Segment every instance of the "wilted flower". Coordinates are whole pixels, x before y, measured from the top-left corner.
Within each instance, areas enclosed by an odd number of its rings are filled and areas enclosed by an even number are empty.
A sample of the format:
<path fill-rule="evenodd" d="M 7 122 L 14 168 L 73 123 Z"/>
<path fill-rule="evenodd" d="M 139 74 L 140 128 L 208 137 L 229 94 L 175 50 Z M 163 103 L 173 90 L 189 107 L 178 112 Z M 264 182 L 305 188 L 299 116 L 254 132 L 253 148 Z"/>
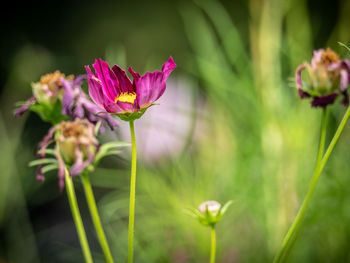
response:
<path fill-rule="evenodd" d="M 108 63 L 98 58 L 93 65 L 95 71 L 94 75 L 89 66 L 85 66 L 88 75 L 89 93 L 94 102 L 101 107 L 103 107 L 107 112 L 118 115 L 123 120 L 128 121 L 140 118 L 149 106 L 150 107 L 163 94 L 166 88 L 166 80 L 176 66 L 171 56 L 168 61 L 164 63 L 161 71 L 148 72 L 142 76 L 138 73 L 134 72 L 130 66 L 129 71 L 133 77 L 133 82 L 131 82 L 126 73 L 126 72 L 117 65 L 114 65 L 111 70 Z"/>
<path fill-rule="evenodd" d="M 206 201 L 199 205 L 198 210 L 193 208 L 192 209 L 188 209 L 189 214 L 198 219 L 201 224 L 205 226 L 209 226 L 214 227 L 216 223 L 220 221 L 230 205 L 231 205 L 233 201 L 229 201 L 225 204 L 222 207 L 219 202 L 212 200 L 210 201 Z"/>
<path fill-rule="evenodd" d="M 40 182 L 44 180 L 43 174 L 52 170 L 58 169 L 59 187 L 62 191 L 64 185 L 65 167 L 69 167 L 69 176 L 75 176 L 80 174 L 86 169 L 93 170 L 94 168 L 103 157 L 119 153 L 115 148 L 128 146 L 128 143 L 118 142 L 110 142 L 100 145 L 95 137 L 97 127 L 86 119 L 80 119 L 78 118 L 73 121 L 64 121 L 51 128 L 47 134 L 39 144 L 38 149 L 39 159 L 30 162 L 29 166 L 39 166 L 37 174 L 37 178 Z M 49 149 L 48 146 L 53 143 L 55 143 L 54 149 Z M 46 158 L 47 155 L 51 155 L 56 158 Z"/>
<path fill-rule="evenodd" d="M 325 49 L 327 50 L 321 49 L 314 51 L 313 57 L 311 61 L 311 64 L 305 63 L 299 66 L 296 71 L 296 82 L 299 96 L 302 98 L 312 98 L 311 105 L 314 107 L 325 107 L 333 103 L 340 93 L 344 96 L 341 104 L 348 105 L 349 101 L 346 89 L 350 81 L 350 60 L 341 60 L 338 54 L 337 54 L 329 48 Z M 308 77 L 308 81 L 306 82 L 302 81 L 301 74 L 304 69 L 307 69 Z"/>
<path fill-rule="evenodd" d="M 62 122 L 50 129 L 48 133 L 39 144 L 39 152 L 42 158 L 44 158 L 46 154 L 46 149 L 51 143 L 56 142 L 55 147 L 55 156 L 57 160 L 58 168 L 59 186 L 61 190 L 64 185 L 65 164 L 66 165 L 70 166 L 69 175 L 74 176 L 79 175 L 86 167 L 94 161 L 95 156 L 98 145 L 97 139 L 94 134 L 94 125 L 85 119 L 76 119 L 75 121 L 69 122 Z M 42 174 L 41 167 L 39 167 L 38 174 L 38 180 L 42 180 Z"/>
<path fill-rule="evenodd" d="M 54 104 L 59 97 L 62 97 L 63 93 L 63 90 L 61 89 L 62 85 L 62 80 L 67 80 L 71 81 L 74 80 L 74 76 L 70 75 L 66 77 L 64 74 L 57 70 L 53 73 L 47 74 L 43 76 L 42 76 L 39 82 L 32 83 L 33 94 L 36 99 L 39 103 L 52 104 Z"/>
<path fill-rule="evenodd" d="M 62 101 L 62 114 L 67 115 L 72 117 L 72 119 L 79 118 L 87 118 L 91 122 L 95 124 L 99 121 L 104 120 L 112 130 L 118 125 L 116 120 L 106 113 L 102 113 L 103 109 L 98 106 L 88 99 L 88 98 L 84 91 L 80 87 L 82 82 L 86 79 L 86 75 L 81 75 L 73 81 L 62 79 L 62 86 L 64 90 Z"/>
<path fill-rule="evenodd" d="M 81 88 L 81 86 L 86 79 L 86 75 L 82 75 L 75 78 L 72 74 L 67 77 L 59 71 L 42 76 L 40 81 L 32 84 L 33 94 L 34 96 L 32 97 L 15 110 L 14 115 L 22 115 L 25 111 L 30 110 L 34 111 L 40 115 L 42 119 L 51 123 L 56 124 L 63 120 L 69 119 L 69 116 L 71 119 L 80 118 L 87 118 L 91 123 L 96 123 L 100 120 L 105 120 L 112 129 L 117 125 L 117 121 L 107 114 L 98 114 L 103 110 L 88 99 L 86 95 Z"/>

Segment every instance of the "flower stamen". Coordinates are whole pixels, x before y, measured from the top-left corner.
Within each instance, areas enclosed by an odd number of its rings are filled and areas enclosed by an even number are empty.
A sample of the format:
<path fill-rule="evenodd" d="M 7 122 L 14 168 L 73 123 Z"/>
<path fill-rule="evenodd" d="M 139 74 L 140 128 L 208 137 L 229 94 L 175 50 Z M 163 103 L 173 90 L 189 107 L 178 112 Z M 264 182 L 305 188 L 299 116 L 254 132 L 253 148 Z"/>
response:
<path fill-rule="evenodd" d="M 335 62 L 340 61 L 340 59 L 339 55 L 329 48 L 327 48 L 322 54 L 321 61 L 319 61 L 323 64 L 329 64 Z"/>
<path fill-rule="evenodd" d="M 136 93 L 132 92 L 133 93 L 125 92 L 124 92 L 119 95 L 119 96 L 115 98 L 115 103 L 119 102 L 117 101 L 124 102 L 125 102 L 133 104 L 136 98 Z"/>

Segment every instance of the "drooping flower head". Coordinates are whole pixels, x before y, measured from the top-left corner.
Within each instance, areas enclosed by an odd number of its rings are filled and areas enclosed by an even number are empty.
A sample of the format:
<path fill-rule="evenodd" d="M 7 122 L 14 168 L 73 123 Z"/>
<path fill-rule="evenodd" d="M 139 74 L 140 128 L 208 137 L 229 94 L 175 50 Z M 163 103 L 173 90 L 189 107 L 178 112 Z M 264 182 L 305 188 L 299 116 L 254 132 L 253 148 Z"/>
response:
<path fill-rule="evenodd" d="M 106 156 L 119 154 L 117 148 L 129 146 L 129 143 L 119 142 L 109 142 L 104 144 L 100 144 L 96 137 L 98 126 L 96 126 L 86 119 L 81 119 L 77 118 L 73 121 L 64 121 L 56 125 L 50 129 L 43 139 L 38 145 L 38 157 L 40 158 L 29 163 L 29 166 L 39 166 L 37 173 L 37 181 L 44 181 L 44 174 L 52 170 L 58 170 L 59 186 L 60 190 L 63 190 L 64 184 L 65 168 L 69 169 L 69 175 L 73 177 L 78 175 L 86 171 L 92 171 L 98 164 L 101 159 Z M 47 148 L 52 144 L 54 144 L 54 148 Z M 55 157 L 47 158 L 47 154 Z"/>
<path fill-rule="evenodd" d="M 14 111 L 15 116 L 22 115 L 26 110 L 31 110 L 39 114 L 42 119 L 54 125 L 63 120 L 75 119 L 76 117 L 81 118 L 86 118 L 93 123 L 104 120 L 112 129 L 117 126 L 117 121 L 107 114 L 97 114 L 104 110 L 90 101 L 82 89 L 81 86 L 86 79 L 86 75 L 81 75 L 75 78 L 73 75 L 66 76 L 58 70 L 53 73 L 47 74 L 41 77 L 40 81 L 32 83 L 33 96 Z"/>
<path fill-rule="evenodd" d="M 327 50 L 321 49 L 314 51 L 313 57 L 310 64 L 304 63 L 297 68 L 296 73 L 296 84 L 298 89 L 298 93 L 301 98 L 312 98 L 311 105 L 314 107 L 325 107 L 328 105 L 333 104 L 338 95 L 343 95 L 342 105 L 348 105 L 349 101 L 347 91 L 347 87 L 350 81 L 350 60 L 341 60 L 338 54 L 337 54 L 329 48 L 325 49 Z M 305 68 L 307 71 L 308 77 L 308 81 L 302 81 L 301 73 Z"/>
<path fill-rule="evenodd" d="M 138 73 L 134 72 L 130 66 L 129 71 L 133 78 L 133 83 L 128 77 L 125 71 L 115 64 L 111 69 L 108 64 L 108 63 L 98 58 L 93 65 L 96 74 L 92 72 L 89 66 L 85 66 L 88 75 L 89 91 L 90 96 L 96 104 L 103 108 L 109 113 L 116 114 L 123 120 L 128 121 L 140 118 L 146 110 L 149 107 L 162 96 L 166 88 L 166 80 L 176 66 L 171 56 L 168 61 L 164 63 L 161 71 L 148 72 L 142 76 Z"/>
<path fill-rule="evenodd" d="M 54 154 L 56 158 L 58 166 L 59 187 L 62 189 L 64 185 L 65 166 L 70 166 L 69 173 L 72 176 L 79 175 L 86 167 L 94 161 L 95 155 L 99 144 L 94 134 L 94 129 L 95 127 L 92 123 L 85 119 L 77 119 L 73 121 L 68 122 L 64 121 L 50 129 L 48 133 L 39 144 L 39 151 L 41 159 L 45 157 L 47 148 L 50 144 L 55 142 Z M 41 181 L 44 179 L 42 173 L 42 166 L 39 166 L 37 177 L 37 179 Z"/>

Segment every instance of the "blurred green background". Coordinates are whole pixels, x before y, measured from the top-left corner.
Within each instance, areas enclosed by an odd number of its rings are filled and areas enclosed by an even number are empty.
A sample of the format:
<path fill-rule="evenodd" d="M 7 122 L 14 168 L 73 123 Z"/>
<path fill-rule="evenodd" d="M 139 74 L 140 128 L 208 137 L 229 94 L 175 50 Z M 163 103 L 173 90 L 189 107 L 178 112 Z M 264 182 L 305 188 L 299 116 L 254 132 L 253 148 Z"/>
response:
<path fill-rule="evenodd" d="M 312 109 L 308 101 L 302 101 L 297 97 L 294 85 L 294 71 L 299 64 L 310 59 L 314 49 L 330 47 L 347 59 L 350 55 L 337 41 L 350 45 L 350 2 L 344 0 L 332 1 L 276 0 L 224 1 L 206 0 L 184 1 L 54 1 L 43 2 L 9 3 L 10 7 L 3 11 L 0 74 L 1 87 L 0 108 L 0 262 L 83 262 L 66 195 L 58 190 L 56 172 L 49 174 L 42 185 L 35 181 L 35 168 L 28 168 L 27 163 L 34 158 L 36 145 L 50 127 L 31 112 L 15 119 L 12 114 L 15 102 L 31 96 L 30 82 L 39 80 L 41 75 L 58 69 L 67 74 L 84 74 L 84 65 L 93 63 L 95 58 L 104 58 L 112 65 L 131 66 L 140 73 L 159 69 L 171 54 L 178 66 L 169 79 L 166 92 L 159 105 L 147 111 L 143 120 L 136 121 L 138 151 L 139 155 L 137 181 L 135 262 L 208 262 L 210 231 L 182 212 L 185 207 L 197 207 L 202 201 L 214 199 L 222 203 L 232 199 L 234 203 L 217 228 L 218 249 L 217 262 L 271 262 L 305 195 L 315 162 L 321 111 Z M 320 179 L 298 239 L 288 262 L 350 262 L 350 161 L 350 130 L 347 126 Z M 92 175 L 93 184 L 103 222 L 116 262 L 126 262 L 129 185 L 130 151 L 125 150 L 120 156 L 106 159 Z M 75 182 L 81 211 L 96 262 L 104 262 L 87 209 L 79 178 Z M 344 112 L 344 106 L 332 105 L 328 136 L 332 136 Z M 104 141 L 119 139 L 128 141 L 127 128 L 123 123 L 116 132 L 107 132 L 100 137 Z"/>

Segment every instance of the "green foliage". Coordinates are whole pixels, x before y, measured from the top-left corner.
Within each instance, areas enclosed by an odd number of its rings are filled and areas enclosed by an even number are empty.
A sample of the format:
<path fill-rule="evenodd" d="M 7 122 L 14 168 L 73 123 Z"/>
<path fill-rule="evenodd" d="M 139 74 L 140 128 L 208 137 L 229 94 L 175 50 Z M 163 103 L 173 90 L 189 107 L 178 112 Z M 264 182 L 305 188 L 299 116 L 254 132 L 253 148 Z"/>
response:
<path fill-rule="evenodd" d="M 42 119 L 42 120 L 50 123 L 53 125 L 55 125 L 59 123 L 64 120 L 68 120 L 70 118 L 67 116 L 62 114 L 62 102 L 58 99 L 55 103 L 51 104 L 40 103 L 36 102 L 35 104 L 30 105 L 30 110 L 31 110 L 37 113 Z"/>

